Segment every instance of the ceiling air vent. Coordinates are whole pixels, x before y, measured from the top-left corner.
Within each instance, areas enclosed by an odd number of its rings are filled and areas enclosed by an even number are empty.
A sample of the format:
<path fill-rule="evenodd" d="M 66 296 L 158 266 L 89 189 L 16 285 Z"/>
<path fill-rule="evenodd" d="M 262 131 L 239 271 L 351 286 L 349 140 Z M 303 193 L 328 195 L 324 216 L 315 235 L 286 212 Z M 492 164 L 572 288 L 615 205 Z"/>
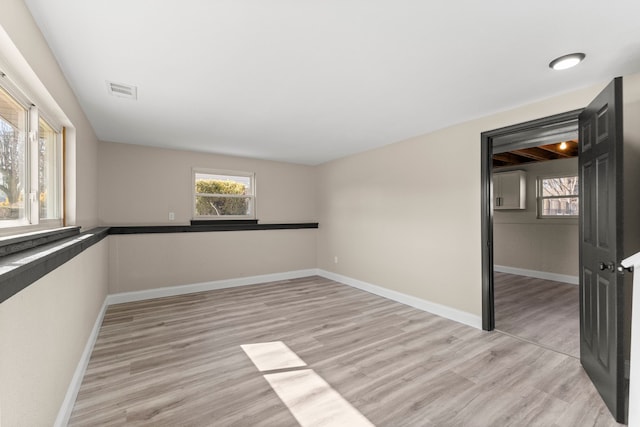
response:
<path fill-rule="evenodd" d="M 132 99 L 137 99 L 137 87 L 135 86 L 118 83 L 111 82 L 107 81 L 108 92 L 112 95 L 118 97 Z"/>

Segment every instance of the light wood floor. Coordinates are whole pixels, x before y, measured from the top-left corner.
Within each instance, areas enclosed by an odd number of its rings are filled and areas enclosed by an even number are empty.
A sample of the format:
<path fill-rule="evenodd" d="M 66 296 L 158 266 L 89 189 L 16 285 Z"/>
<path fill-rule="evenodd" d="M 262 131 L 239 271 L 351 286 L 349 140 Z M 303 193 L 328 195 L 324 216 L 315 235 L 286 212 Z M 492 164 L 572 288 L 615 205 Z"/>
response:
<path fill-rule="evenodd" d="M 145 425 L 168 426 L 297 426 L 297 422 L 240 346 L 244 344 L 281 341 L 375 426 L 605 426 L 616 425 L 576 359 L 496 332 L 485 332 L 319 277 L 294 280 L 109 306 L 69 424 L 73 426 Z"/>
<path fill-rule="evenodd" d="M 564 283 L 510 274 L 496 272 L 494 276 L 494 293 L 496 329 L 570 355 L 579 358 L 579 291 L 578 286 Z"/>

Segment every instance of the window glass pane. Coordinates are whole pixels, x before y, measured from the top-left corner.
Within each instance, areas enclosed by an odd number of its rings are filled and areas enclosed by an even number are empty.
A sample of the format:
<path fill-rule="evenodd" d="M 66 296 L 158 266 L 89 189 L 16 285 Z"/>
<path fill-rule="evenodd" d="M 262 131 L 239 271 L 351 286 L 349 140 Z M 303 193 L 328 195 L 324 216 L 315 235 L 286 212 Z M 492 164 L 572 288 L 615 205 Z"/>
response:
<path fill-rule="evenodd" d="M 196 196 L 196 215 L 201 216 L 228 216 L 232 215 L 236 216 L 240 215 L 241 216 L 251 215 L 251 197 L 223 197 L 201 196 Z"/>
<path fill-rule="evenodd" d="M 565 196 L 578 195 L 578 176 L 568 176 L 570 177 L 548 178 L 542 179 L 542 197 L 553 196 Z"/>
<path fill-rule="evenodd" d="M 38 163 L 38 193 L 40 210 L 39 213 L 41 219 L 55 219 L 59 217 L 58 212 L 57 148 L 58 133 L 53 130 L 44 120 L 40 119 L 39 124 Z"/>
<path fill-rule="evenodd" d="M 251 178 L 247 176 L 220 175 L 203 173 L 196 173 L 195 177 L 196 193 L 215 194 L 229 194 L 252 195 L 251 182 Z"/>
<path fill-rule="evenodd" d="M 542 216 L 577 216 L 579 211 L 579 203 L 577 197 L 573 197 L 569 198 L 560 198 L 542 199 Z"/>
<path fill-rule="evenodd" d="M 253 173 L 231 172 L 211 170 L 194 171 L 195 190 L 194 211 L 194 217 L 207 217 L 212 219 L 237 218 L 252 218 L 255 214 L 255 194 Z"/>
<path fill-rule="evenodd" d="M 0 88 L 0 218 L 0 225 L 12 225 L 15 220 L 21 220 L 25 218 L 25 145 L 27 130 L 27 121 L 28 111 L 13 99 L 7 92 Z M 7 224 L 10 220 L 12 224 Z"/>

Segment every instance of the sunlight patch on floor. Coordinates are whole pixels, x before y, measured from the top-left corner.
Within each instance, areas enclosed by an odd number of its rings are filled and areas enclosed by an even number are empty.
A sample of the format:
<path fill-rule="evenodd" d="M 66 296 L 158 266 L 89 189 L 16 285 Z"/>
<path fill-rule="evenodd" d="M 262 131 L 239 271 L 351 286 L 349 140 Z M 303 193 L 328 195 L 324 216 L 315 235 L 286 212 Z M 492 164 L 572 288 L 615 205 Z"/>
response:
<path fill-rule="evenodd" d="M 272 342 L 249 344 L 241 345 L 241 347 L 249 357 L 260 372 L 293 368 L 307 366 L 305 362 L 303 361 L 281 341 Z"/>
<path fill-rule="evenodd" d="M 347 426 L 351 427 L 368 426 L 374 426 L 369 421 L 325 381 L 311 369 L 265 374 L 264 376 L 276 393 L 289 409 L 298 422 L 304 427 L 309 426 Z"/>
<path fill-rule="evenodd" d="M 344 427 L 370 427 L 375 426 L 335 390 L 321 377 L 311 369 L 295 369 L 308 365 L 291 350 L 282 341 L 241 345 L 241 347 L 257 368 L 262 372 L 281 370 L 286 369 L 282 372 L 265 373 L 264 377 L 301 426 L 305 427 L 326 426 Z"/>

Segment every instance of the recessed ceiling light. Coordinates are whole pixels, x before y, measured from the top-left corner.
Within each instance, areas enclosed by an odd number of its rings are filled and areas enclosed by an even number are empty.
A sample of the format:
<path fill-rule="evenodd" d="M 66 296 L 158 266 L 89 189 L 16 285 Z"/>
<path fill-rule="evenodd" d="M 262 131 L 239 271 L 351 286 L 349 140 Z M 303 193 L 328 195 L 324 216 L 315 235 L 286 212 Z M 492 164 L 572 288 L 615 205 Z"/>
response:
<path fill-rule="evenodd" d="M 561 142 L 559 146 L 559 149 L 562 150 L 566 150 L 567 148 L 567 143 L 565 142 Z"/>
<path fill-rule="evenodd" d="M 550 62 L 549 67 L 555 70 L 564 70 L 575 66 L 579 64 L 584 59 L 586 55 L 583 53 L 574 53 L 566 55 L 557 58 Z"/>

